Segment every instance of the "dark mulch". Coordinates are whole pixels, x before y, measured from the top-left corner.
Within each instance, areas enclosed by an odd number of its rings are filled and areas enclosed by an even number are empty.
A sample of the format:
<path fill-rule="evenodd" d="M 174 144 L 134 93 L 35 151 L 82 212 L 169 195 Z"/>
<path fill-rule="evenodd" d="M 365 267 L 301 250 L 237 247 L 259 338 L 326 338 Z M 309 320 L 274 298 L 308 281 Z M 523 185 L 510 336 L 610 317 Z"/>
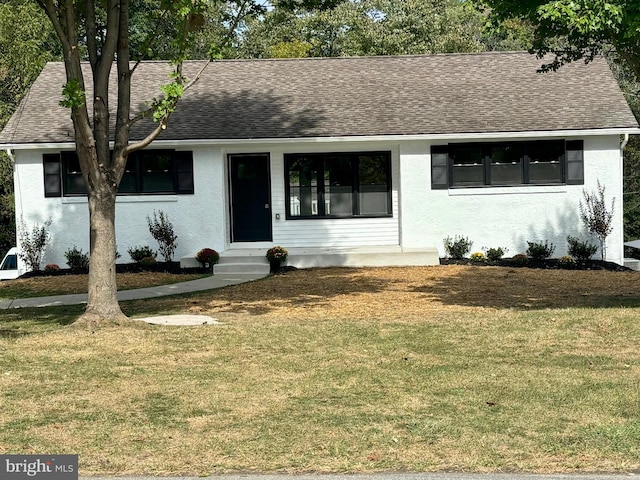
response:
<path fill-rule="evenodd" d="M 184 274 L 203 274 L 210 273 L 211 270 L 203 267 L 187 268 L 181 268 L 179 262 L 157 262 L 156 264 L 143 266 L 138 263 L 116 264 L 116 273 L 131 273 L 150 272 L 161 273 Z M 28 278 L 42 276 L 58 276 L 76 274 L 88 274 L 88 269 L 77 270 L 65 269 L 42 271 L 34 271 L 26 273 L 19 278 Z"/>
<path fill-rule="evenodd" d="M 524 264 L 521 260 L 509 258 L 505 258 L 498 261 L 489 261 L 479 262 L 466 258 L 460 259 L 440 258 L 440 265 L 464 265 L 487 266 L 500 266 L 516 268 L 553 269 L 588 270 L 629 271 L 630 269 L 613 262 L 592 259 L 586 262 L 578 262 L 574 265 L 570 267 L 560 265 L 558 259 L 548 259 L 540 261 L 536 261 L 529 259 Z"/>

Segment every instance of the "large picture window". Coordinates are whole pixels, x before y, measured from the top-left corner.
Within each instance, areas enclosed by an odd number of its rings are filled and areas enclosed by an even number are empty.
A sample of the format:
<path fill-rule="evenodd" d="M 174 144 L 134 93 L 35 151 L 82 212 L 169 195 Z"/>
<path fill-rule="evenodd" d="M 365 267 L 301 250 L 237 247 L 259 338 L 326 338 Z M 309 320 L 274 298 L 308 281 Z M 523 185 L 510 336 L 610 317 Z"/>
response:
<path fill-rule="evenodd" d="M 442 188 L 528 185 L 583 184 L 583 141 L 541 140 L 542 141 L 449 144 L 432 147 L 432 189 Z"/>
<path fill-rule="evenodd" d="M 118 195 L 155 194 L 194 194 L 193 167 L 193 157 L 191 151 L 157 150 L 143 150 L 132 154 L 128 158 L 124 173 L 118 191 Z M 43 159 L 45 183 L 45 196 L 49 197 L 64 196 L 79 196 L 86 195 L 86 190 L 78 158 L 75 152 L 63 152 L 59 154 L 45 154 Z"/>
<path fill-rule="evenodd" d="M 391 152 L 361 152 L 353 153 L 285 154 L 287 199 L 288 205 L 287 218 L 311 218 L 373 216 L 388 216 L 392 214 L 391 203 Z"/>

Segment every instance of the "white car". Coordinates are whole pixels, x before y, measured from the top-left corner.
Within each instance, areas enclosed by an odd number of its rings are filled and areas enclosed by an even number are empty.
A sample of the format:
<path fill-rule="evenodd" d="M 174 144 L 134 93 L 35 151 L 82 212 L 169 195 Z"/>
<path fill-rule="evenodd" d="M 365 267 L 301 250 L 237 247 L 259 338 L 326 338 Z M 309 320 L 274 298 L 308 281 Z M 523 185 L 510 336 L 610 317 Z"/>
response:
<path fill-rule="evenodd" d="M 0 280 L 4 280 L 15 279 L 26 273 L 26 267 L 18 254 L 18 250 L 16 247 L 12 247 L 7 253 L 0 264 Z"/>

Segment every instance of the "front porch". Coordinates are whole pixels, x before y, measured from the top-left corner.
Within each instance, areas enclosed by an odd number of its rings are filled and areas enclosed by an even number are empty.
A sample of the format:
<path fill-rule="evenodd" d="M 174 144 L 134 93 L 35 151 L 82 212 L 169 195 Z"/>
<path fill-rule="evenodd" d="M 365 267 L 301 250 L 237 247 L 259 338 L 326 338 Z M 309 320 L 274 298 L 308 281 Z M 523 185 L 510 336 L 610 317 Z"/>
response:
<path fill-rule="evenodd" d="M 302 248 L 288 248 L 288 258 L 285 265 L 300 268 L 327 267 L 369 267 L 392 266 L 430 266 L 439 264 L 439 255 L 436 248 L 404 249 L 399 246 L 369 246 L 365 247 L 324 247 Z M 267 248 L 231 248 L 221 253 L 219 263 L 214 266 L 214 273 L 268 273 L 270 268 L 266 256 Z M 186 267 L 199 266 L 194 255 L 181 258 L 181 266 Z"/>

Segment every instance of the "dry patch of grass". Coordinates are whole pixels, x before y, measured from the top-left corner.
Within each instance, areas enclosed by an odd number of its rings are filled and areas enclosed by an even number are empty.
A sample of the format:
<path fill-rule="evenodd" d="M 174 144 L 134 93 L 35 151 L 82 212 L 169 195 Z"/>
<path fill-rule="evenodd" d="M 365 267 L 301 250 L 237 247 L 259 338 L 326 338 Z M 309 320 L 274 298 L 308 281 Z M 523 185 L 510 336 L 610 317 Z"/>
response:
<path fill-rule="evenodd" d="M 88 281 L 87 275 L 79 274 L 75 275 L 33 277 L 0 282 L 0 298 L 13 299 L 52 295 L 86 293 Z M 163 272 L 142 272 L 138 273 L 117 273 L 117 280 L 118 290 L 125 290 L 177 283 L 202 278 L 202 274 L 174 274 Z"/>
<path fill-rule="evenodd" d="M 292 272 L 256 282 L 195 295 L 127 303 L 123 307 L 131 315 L 186 311 L 212 314 L 224 322 L 223 326 L 132 328 L 110 328 L 92 331 L 63 328 L 80 309 L 37 309 L 0 313 L 0 453 L 68 452 L 80 454 L 81 474 L 207 475 L 232 471 L 339 472 L 460 470 L 489 471 L 586 472 L 590 471 L 631 472 L 640 469 L 640 367 L 637 274 L 602 272 L 565 272 L 452 266 L 408 269 L 328 269 Z"/>

